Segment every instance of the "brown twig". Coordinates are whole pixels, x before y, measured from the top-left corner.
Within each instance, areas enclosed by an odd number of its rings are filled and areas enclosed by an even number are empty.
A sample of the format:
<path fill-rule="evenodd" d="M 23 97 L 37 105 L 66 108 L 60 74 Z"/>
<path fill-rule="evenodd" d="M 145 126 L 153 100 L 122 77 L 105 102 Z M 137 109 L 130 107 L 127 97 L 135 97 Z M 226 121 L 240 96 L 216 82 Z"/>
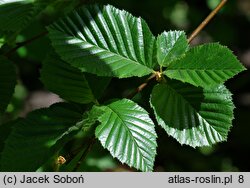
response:
<path fill-rule="evenodd" d="M 193 32 L 188 39 L 188 43 L 190 43 L 200 32 L 212 19 L 220 10 L 225 4 L 228 1 L 226 0 L 221 0 L 221 1 L 217 6 L 206 18 Z M 134 92 L 127 97 L 128 98 L 133 98 L 136 94 L 140 92 L 147 86 L 149 81 L 156 77 L 156 74 L 151 75 L 144 83 L 143 83 L 139 86 L 137 88 Z"/>
<path fill-rule="evenodd" d="M 5 56 L 9 57 L 10 55 L 20 48 L 40 38 L 48 34 L 48 32 L 47 31 L 43 32 L 23 42 L 18 43 L 15 45 L 17 46 L 11 49 L 7 52 L 6 51 Z"/>
<path fill-rule="evenodd" d="M 90 141 L 83 153 L 77 164 L 74 169 L 73 172 L 76 172 L 80 166 L 82 162 L 83 162 L 87 155 L 90 151 L 92 148 L 94 144 L 96 139 L 95 138 L 94 136 Z"/>
<path fill-rule="evenodd" d="M 218 5 L 206 18 L 193 32 L 188 39 L 189 44 L 200 32 L 212 19 L 220 10 L 225 4 L 228 1 L 226 0 L 221 0 L 221 1 Z"/>
<path fill-rule="evenodd" d="M 137 93 L 140 92 L 146 87 L 150 80 L 151 80 L 156 77 L 156 74 L 152 74 L 148 79 L 147 77 L 147 80 L 142 84 L 138 87 L 136 91 Z"/>
<path fill-rule="evenodd" d="M 147 78 L 145 82 L 138 86 L 135 91 L 128 95 L 126 98 L 130 99 L 134 97 L 136 94 L 140 92 L 148 85 L 149 81 L 150 81 L 156 77 L 156 74 L 152 74 L 149 78 Z"/>

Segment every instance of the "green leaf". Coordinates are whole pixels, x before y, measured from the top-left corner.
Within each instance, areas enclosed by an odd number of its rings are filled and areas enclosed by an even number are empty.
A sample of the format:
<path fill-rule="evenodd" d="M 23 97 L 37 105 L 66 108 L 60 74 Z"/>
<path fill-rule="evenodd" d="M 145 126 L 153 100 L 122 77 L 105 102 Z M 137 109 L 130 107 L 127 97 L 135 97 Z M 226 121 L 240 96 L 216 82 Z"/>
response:
<path fill-rule="evenodd" d="M 75 124 L 82 119 L 82 110 L 75 106 L 65 103 L 60 103 L 53 105 L 47 109 L 43 109 L 32 112 L 28 115 L 26 119 L 20 119 L 14 126 L 12 131 L 10 135 L 6 141 L 5 146 L 2 153 L 2 157 L 0 163 L 2 171 L 35 171 L 42 165 L 52 157 L 63 147 L 65 143 L 69 141 L 81 129 Z"/>
<path fill-rule="evenodd" d="M 12 62 L 9 61 L 9 60 L 2 56 L 0 56 L 0 117 L 2 113 L 5 112 L 7 106 L 10 101 L 11 98 L 14 91 L 15 86 L 16 82 L 16 73 L 15 68 Z"/>
<path fill-rule="evenodd" d="M 101 98 L 104 92 L 108 86 L 111 80 L 111 77 L 100 77 L 92 74 L 86 73 L 85 72 L 85 77 L 89 84 L 90 89 L 91 87 L 92 92 L 96 99 L 97 99 Z"/>
<path fill-rule="evenodd" d="M 170 31 L 168 32 L 163 32 L 162 34 L 158 36 L 157 41 L 157 57 L 158 63 L 162 66 L 166 67 L 173 61 L 178 59 L 184 55 L 188 48 L 188 42 L 186 37 L 185 32 L 181 31 Z"/>
<path fill-rule="evenodd" d="M 57 94 L 62 98 L 66 100 L 85 104 L 85 103 L 89 103 L 95 101 L 95 98 L 83 73 L 79 70 L 71 66 L 63 61 L 59 59 L 57 55 L 50 55 L 44 60 L 43 65 L 41 72 L 41 81 L 43 82 L 47 89 Z"/>
<path fill-rule="evenodd" d="M 40 0 L 0 0 L 0 24 L 1 26 L 0 30 L 9 32 L 12 31 L 19 33 L 18 32 L 25 28 L 48 3 L 46 4 Z"/>
<path fill-rule="evenodd" d="M 0 123 L 0 160 L 1 162 L 2 152 L 4 148 L 5 143 L 7 139 L 11 132 L 12 128 L 18 120 L 15 122 L 9 122 L 1 125 Z M 0 173 L 1 171 L 1 163 L 0 165 Z"/>
<path fill-rule="evenodd" d="M 1 153 L 3 150 L 5 142 L 9 135 L 13 126 L 16 122 L 10 122 L 12 123 L 8 123 L 1 125 L 0 126 L 0 159 L 1 157 Z"/>
<path fill-rule="evenodd" d="M 171 63 L 168 67 L 164 74 L 171 78 L 179 80 L 183 82 L 186 82 L 196 86 L 207 87 L 215 86 L 224 82 L 245 69 L 229 49 L 216 43 L 211 44 L 207 44 L 192 48 L 188 51 L 184 57 L 178 60 Z"/>
<path fill-rule="evenodd" d="M 151 106 L 154 110 L 155 115 L 158 122 L 165 130 L 170 135 L 182 144 L 186 144 L 193 147 L 200 146 L 210 146 L 218 142 L 226 141 L 229 130 L 232 125 L 233 113 L 234 106 L 232 102 L 231 93 L 223 85 L 213 88 L 205 89 L 187 84 L 177 81 L 172 81 L 168 80 L 166 84 L 159 84 L 154 87 L 150 100 Z"/>
<path fill-rule="evenodd" d="M 140 77 L 152 73 L 156 63 L 153 59 L 154 55 L 153 54 L 155 43 L 155 39 L 144 20 L 134 17 L 125 11 L 119 10 L 109 5 L 101 7 L 94 5 L 78 9 L 48 27 L 50 38 L 53 46 L 58 54 L 68 63 L 84 72 L 88 72 L 100 76 L 112 76 L 122 78 L 136 76 Z"/>
<path fill-rule="evenodd" d="M 156 145 L 157 147 L 156 138 L 157 136 L 155 132 L 154 125 L 148 114 L 145 110 L 135 103 L 127 99 L 123 99 L 112 103 L 106 106 L 95 107 L 103 111 L 102 115 L 98 119 L 101 123 L 96 129 L 96 136 L 100 141 L 103 147 L 108 149 L 113 157 L 117 157 L 120 161 L 143 171 L 152 171 L 156 153 Z"/>
<path fill-rule="evenodd" d="M 91 110 L 84 113 L 81 121 L 77 123 L 82 129 L 81 138 L 81 142 L 86 144 L 81 146 L 81 151 L 71 160 L 67 164 L 63 165 L 60 167 L 60 171 L 72 171 L 74 170 L 79 171 L 81 164 L 78 168 L 78 163 L 82 156 L 85 151 L 88 150 L 88 144 L 92 143 L 93 141 L 93 136 L 95 135 L 95 131 L 97 124 L 99 124 L 98 120 L 97 120 L 100 115 L 101 115 L 102 111 L 95 107 L 94 106 Z"/>
<path fill-rule="evenodd" d="M 33 1 L 21 0 L 1 0 L 0 3 L 0 20 L 1 30 L 9 31 L 13 31 L 20 28 L 24 28 L 22 27 L 27 24 L 30 19 L 32 18 L 31 15 L 32 15 L 34 10 L 33 7 Z"/>

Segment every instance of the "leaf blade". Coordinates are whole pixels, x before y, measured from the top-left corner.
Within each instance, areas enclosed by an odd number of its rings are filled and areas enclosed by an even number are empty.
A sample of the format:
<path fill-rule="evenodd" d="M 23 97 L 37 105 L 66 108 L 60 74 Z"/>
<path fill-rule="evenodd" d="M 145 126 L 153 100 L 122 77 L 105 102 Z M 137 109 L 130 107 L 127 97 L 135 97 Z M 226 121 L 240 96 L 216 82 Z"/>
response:
<path fill-rule="evenodd" d="M 166 71 L 163 73 L 170 78 L 180 80 L 180 81 L 189 83 L 195 86 L 208 87 L 216 86 L 225 82 L 225 81 L 239 73 L 245 69 L 229 49 L 216 43 L 207 44 L 192 48 L 188 51 L 184 57 L 170 64 Z"/>
<path fill-rule="evenodd" d="M 16 73 L 15 68 L 12 62 L 9 61 L 9 60 L 2 56 L 0 56 L 0 90 L 1 88 L 0 97 L 0 117 L 5 110 L 11 98 L 13 93 L 14 93 L 14 89 L 16 84 Z"/>
<path fill-rule="evenodd" d="M 127 12 L 119 10 L 109 5 L 108 6 L 100 7 L 94 5 L 87 8 L 82 8 L 63 18 L 49 27 L 49 35 L 53 45 L 57 52 L 65 61 L 78 68 L 82 71 L 87 72 L 101 76 L 115 76 L 121 78 L 136 76 L 140 77 L 151 73 L 156 64 L 153 60 L 153 48 L 155 44 L 155 39 L 145 22 L 139 18 L 135 18 Z"/>
<path fill-rule="evenodd" d="M 106 106 L 100 107 L 104 112 L 98 119 L 101 123 L 96 129 L 96 136 L 100 141 L 104 148 L 107 148 L 110 152 L 112 156 L 118 158 L 120 161 L 143 171 L 152 171 L 153 167 L 154 160 L 156 153 L 156 134 L 154 129 L 154 125 L 152 121 L 149 117 L 147 112 L 135 103 L 127 99 L 123 99 L 112 103 Z"/>
<path fill-rule="evenodd" d="M 50 0 L 46 2 L 46 3 L 41 0 L 0 0 L 0 24 L 1 26 L 0 31 L 7 32 L 13 32 L 17 33 L 19 32 L 27 26 L 47 5 L 50 1 Z"/>
<path fill-rule="evenodd" d="M 233 113 L 234 106 L 232 102 L 231 93 L 222 85 L 215 88 L 205 89 L 195 87 L 189 84 L 184 84 L 178 81 L 170 81 L 168 85 L 164 84 L 158 85 L 154 88 L 151 96 L 150 103 L 153 109 L 158 122 L 165 130 L 169 134 L 182 144 L 186 144 L 192 146 L 192 147 L 209 146 L 218 142 L 221 142 L 227 139 L 227 135 L 232 125 Z"/>
<path fill-rule="evenodd" d="M 14 31 L 18 28 L 23 27 L 23 25 L 27 24 L 28 20 L 31 19 L 31 16 L 30 16 L 33 12 L 33 4 L 30 2 L 22 0 L 24 1 L 17 0 L 15 1 L 7 0 L 3 0 L 5 1 L 0 1 L 0 20 L 1 30 L 10 31 Z"/>
<path fill-rule="evenodd" d="M 84 104 L 92 102 L 96 101 L 95 100 L 95 98 L 83 73 L 77 69 L 73 67 L 61 60 L 60 59 L 57 55 L 50 55 L 44 60 L 43 65 L 41 72 L 41 81 L 43 82 L 47 89 L 57 94 L 64 99 L 70 101 Z"/>
<path fill-rule="evenodd" d="M 157 38 L 157 58 L 158 62 L 161 66 L 166 67 L 173 61 L 178 59 L 187 51 L 188 47 L 188 42 L 184 31 L 171 31 L 167 32 L 164 32 L 160 35 Z"/>
<path fill-rule="evenodd" d="M 67 141 L 81 129 L 75 125 L 82 117 L 82 111 L 78 107 L 65 103 L 60 103 L 51 106 L 50 108 L 46 109 L 37 110 L 29 114 L 26 119 L 21 119 L 15 123 L 15 124 L 10 135 L 7 139 L 3 150 L 0 163 L 2 171 L 34 171 L 51 158 L 65 143 Z"/>

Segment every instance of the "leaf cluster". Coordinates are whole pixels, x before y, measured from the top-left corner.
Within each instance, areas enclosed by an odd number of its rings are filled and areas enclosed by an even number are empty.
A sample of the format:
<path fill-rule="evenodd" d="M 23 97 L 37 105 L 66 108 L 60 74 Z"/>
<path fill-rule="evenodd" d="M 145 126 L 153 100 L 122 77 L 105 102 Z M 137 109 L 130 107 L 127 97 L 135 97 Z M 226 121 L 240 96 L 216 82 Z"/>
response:
<path fill-rule="evenodd" d="M 152 171 L 156 154 L 157 142 L 157 137 L 155 125 L 160 125 L 166 132 L 180 143 L 193 147 L 210 146 L 215 143 L 225 141 L 232 125 L 234 105 L 232 101 L 232 93 L 222 84 L 245 69 L 228 48 L 217 43 L 205 44 L 193 47 L 189 45 L 184 31 L 166 31 L 156 37 L 152 33 L 144 20 L 133 16 L 129 13 L 109 5 L 105 6 L 91 5 L 79 8 L 59 19 L 47 27 L 54 51 L 49 54 L 43 64 L 41 71 L 41 80 L 47 89 L 57 94 L 67 102 L 56 104 L 48 108 L 31 112 L 26 118 L 11 122 L 12 131 L 6 130 L 6 124 L 0 126 L 0 134 L 11 132 L 9 136 L 3 138 L 4 145 L 0 147 L 1 151 L 0 166 L 1 170 L 12 171 L 35 171 L 50 160 L 56 166 L 55 162 L 65 144 L 83 132 L 89 137 L 94 136 L 100 141 L 101 145 L 109 151 L 111 155 L 123 163 L 142 171 Z M 158 82 L 153 88 L 148 103 L 153 110 L 154 114 L 150 114 L 143 108 L 131 99 L 113 99 L 100 105 L 98 101 L 112 77 L 124 78 L 149 76 L 153 74 Z M 11 31 L 24 26 L 32 16 L 38 10 L 33 2 L 25 1 L 16 9 L 15 3 L 0 0 L 0 14 L 7 12 L 7 7 L 11 4 L 10 19 L 6 20 L 0 16 L 0 26 L 3 22 L 3 28 Z M 0 113 L 3 113 L 13 92 L 16 80 L 14 67 L 4 56 L 0 56 Z M 19 20 L 13 18 L 19 15 Z M 20 161 L 17 165 L 14 161 Z M 155 122 L 150 118 L 155 118 Z"/>

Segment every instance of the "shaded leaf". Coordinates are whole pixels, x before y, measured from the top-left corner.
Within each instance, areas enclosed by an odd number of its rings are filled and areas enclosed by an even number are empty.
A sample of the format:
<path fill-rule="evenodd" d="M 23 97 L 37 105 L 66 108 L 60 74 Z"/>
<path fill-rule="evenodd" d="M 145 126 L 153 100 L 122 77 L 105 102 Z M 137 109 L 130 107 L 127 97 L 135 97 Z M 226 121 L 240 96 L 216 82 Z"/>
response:
<path fill-rule="evenodd" d="M 81 8 L 64 17 L 48 27 L 50 39 L 57 53 L 68 63 L 84 72 L 87 72 L 95 74 L 99 76 L 113 76 L 121 78 L 136 76 L 143 76 L 151 73 L 156 65 L 156 63 L 153 59 L 153 54 L 155 42 L 155 38 L 152 34 L 144 20 L 134 17 L 130 14 L 124 11 L 119 10 L 109 5 L 101 7 L 95 5 Z"/>
<path fill-rule="evenodd" d="M 95 98 L 83 73 L 77 69 L 73 67 L 61 60 L 59 59 L 57 55 L 49 55 L 43 63 L 43 66 L 41 72 L 41 79 L 45 86 L 51 91 L 57 94 L 62 98 L 67 100 L 79 103 L 83 103 L 83 104 L 92 102 L 96 99 Z"/>
<path fill-rule="evenodd" d="M 35 171 L 42 165 L 52 157 L 63 147 L 65 143 L 69 141 L 81 129 L 76 124 L 82 117 L 82 111 L 76 106 L 71 105 L 66 103 L 60 103 L 51 106 L 50 108 L 46 109 L 37 110 L 29 114 L 26 119 L 21 119 L 14 124 L 13 129 L 10 135 L 6 141 L 5 146 L 2 153 L 2 157 L 0 163 L 2 171 Z"/>
<path fill-rule="evenodd" d="M 96 136 L 100 141 L 104 148 L 107 148 L 110 152 L 112 156 L 118 158 L 120 161 L 143 171 L 152 171 L 154 163 L 156 152 L 156 134 L 154 129 L 154 125 L 148 114 L 145 110 L 135 103 L 127 99 L 123 99 L 112 103 L 106 106 L 96 107 L 97 108 L 104 112 L 98 119 L 101 123 L 96 129 Z"/>
<path fill-rule="evenodd" d="M 186 144 L 193 147 L 200 146 L 210 146 L 218 142 L 226 141 L 229 130 L 232 125 L 233 113 L 234 106 L 232 102 L 231 93 L 223 85 L 210 89 L 204 89 L 177 81 L 169 81 L 165 84 L 159 84 L 154 87 L 151 97 L 150 102 L 158 122 L 166 131 L 170 135 L 182 144 Z"/>
<path fill-rule="evenodd" d="M 0 30 L 5 31 L 12 31 L 16 32 L 20 31 L 26 27 L 36 16 L 43 8 L 45 8 L 49 2 L 48 0 L 45 4 L 43 0 L 0 0 L 0 26 L 1 26 Z"/>
<path fill-rule="evenodd" d="M 168 67 L 164 74 L 171 78 L 172 78 L 195 85 L 195 86 L 208 87 L 214 86 L 222 83 L 229 79 L 245 69 L 233 54 L 228 48 L 215 43 L 211 44 L 207 44 L 192 48 L 188 51 L 184 57 L 178 60 L 171 63 Z"/>
<path fill-rule="evenodd" d="M 2 113 L 5 112 L 7 106 L 10 101 L 11 98 L 14 91 L 15 86 L 16 82 L 16 73 L 15 68 L 12 62 L 9 61 L 9 60 L 2 56 L 0 56 L 0 117 Z"/>
<path fill-rule="evenodd" d="M 16 122 L 12 122 L 10 123 L 6 123 L 2 125 L 0 125 L 0 159 L 1 157 L 1 153 L 4 147 L 5 142 L 9 135 L 13 126 Z"/>
<path fill-rule="evenodd" d="M 92 92 L 96 99 L 97 99 L 101 98 L 103 93 L 104 93 L 105 90 L 108 86 L 111 80 L 111 77 L 102 77 L 87 73 L 84 73 L 85 77 L 89 84 L 89 88 L 90 87 Z"/>
<path fill-rule="evenodd" d="M 18 30 L 28 23 L 29 20 L 32 19 L 32 15 L 34 11 L 33 1 L 31 0 L 30 1 L 26 0 L 1 0 L 0 3 L 0 20 L 1 30 L 10 31 Z"/>

